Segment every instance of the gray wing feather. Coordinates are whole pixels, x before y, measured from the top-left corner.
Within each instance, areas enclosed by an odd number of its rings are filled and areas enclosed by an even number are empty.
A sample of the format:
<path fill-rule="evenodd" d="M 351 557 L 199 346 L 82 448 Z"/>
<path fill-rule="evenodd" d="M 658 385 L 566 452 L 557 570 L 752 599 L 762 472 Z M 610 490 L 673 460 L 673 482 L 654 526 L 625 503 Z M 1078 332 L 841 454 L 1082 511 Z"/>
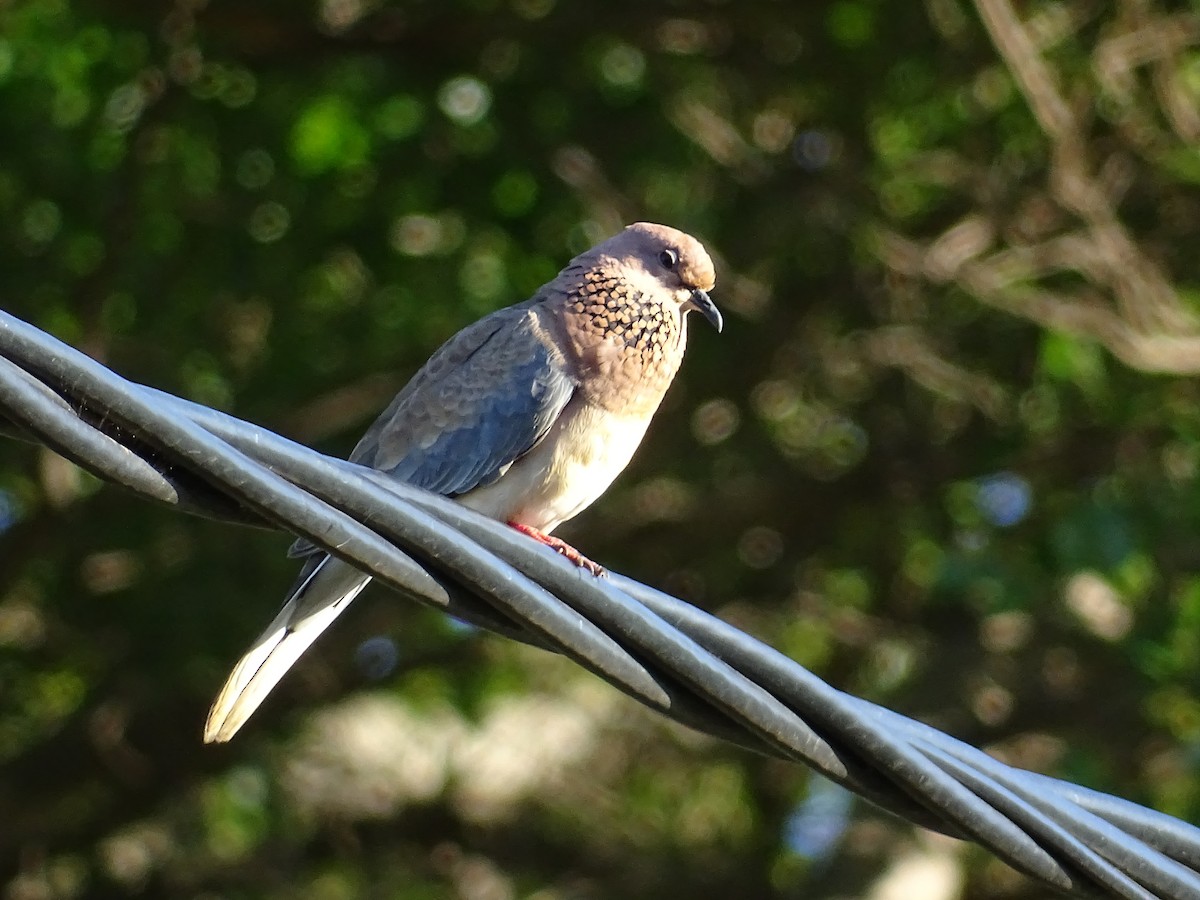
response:
<path fill-rule="evenodd" d="M 453 497 L 497 480 L 512 463 L 539 444 L 572 395 L 577 383 L 568 374 L 563 360 L 527 303 L 497 311 L 457 334 L 437 351 L 373 424 L 351 454 L 350 460 L 385 471 L 403 482 Z M 297 541 L 288 555 L 305 556 L 315 549 L 306 541 Z"/>
<path fill-rule="evenodd" d="M 536 314 L 523 305 L 496 312 L 450 339 L 424 366 L 366 433 L 349 459 L 377 468 L 415 486 L 453 496 L 494 481 L 505 467 L 538 444 L 573 393 L 576 381 L 568 376 L 563 359 L 539 325 Z"/>

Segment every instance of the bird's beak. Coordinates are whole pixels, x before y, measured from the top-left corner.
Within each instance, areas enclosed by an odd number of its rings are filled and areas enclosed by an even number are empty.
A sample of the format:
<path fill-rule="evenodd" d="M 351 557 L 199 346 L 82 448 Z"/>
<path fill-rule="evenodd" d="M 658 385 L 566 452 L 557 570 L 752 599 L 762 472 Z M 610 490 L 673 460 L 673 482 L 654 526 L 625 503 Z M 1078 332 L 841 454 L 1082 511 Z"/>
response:
<path fill-rule="evenodd" d="M 694 289 L 687 304 L 688 308 L 697 310 L 706 318 L 719 333 L 723 327 L 723 317 L 707 293 L 701 289 Z"/>

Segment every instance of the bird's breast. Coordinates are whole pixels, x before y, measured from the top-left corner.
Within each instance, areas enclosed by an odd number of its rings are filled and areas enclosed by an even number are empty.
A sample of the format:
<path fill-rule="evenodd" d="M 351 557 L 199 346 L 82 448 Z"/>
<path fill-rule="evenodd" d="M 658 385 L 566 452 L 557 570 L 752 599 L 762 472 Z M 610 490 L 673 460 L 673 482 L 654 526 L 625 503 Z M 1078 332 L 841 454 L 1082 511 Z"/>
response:
<path fill-rule="evenodd" d="M 592 404 L 632 416 L 653 414 L 680 365 L 686 340 L 686 323 L 674 301 L 660 297 L 661 288 L 649 283 L 641 284 L 622 276 L 592 272 L 563 298 L 553 326 L 559 328 L 568 365 L 579 384 L 579 390 Z"/>
<path fill-rule="evenodd" d="M 460 496 L 458 502 L 498 520 L 517 522 L 548 532 L 579 513 L 600 496 L 628 463 L 643 438 L 650 417 L 635 417 L 612 412 L 577 399 L 570 402 L 543 441 L 529 453 L 522 457 L 495 483 Z"/>

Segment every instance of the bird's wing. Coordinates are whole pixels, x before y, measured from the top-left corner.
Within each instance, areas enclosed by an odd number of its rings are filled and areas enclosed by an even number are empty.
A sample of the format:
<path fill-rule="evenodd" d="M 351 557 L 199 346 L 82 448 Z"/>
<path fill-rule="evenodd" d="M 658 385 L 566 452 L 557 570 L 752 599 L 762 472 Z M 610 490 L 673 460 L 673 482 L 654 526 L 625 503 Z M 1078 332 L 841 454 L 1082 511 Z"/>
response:
<path fill-rule="evenodd" d="M 512 307 L 494 313 L 462 332 L 441 348 L 368 430 L 349 459 L 387 472 L 401 481 L 452 497 L 494 482 L 515 461 L 539 443 L 571 397 L 576 385 L 552 336 L 541 323 L 536 309 Z"/>
<path fill-rule="evenodd" d="M 540 322 L 529 302 L 497 311 L 456 334 L 437 351 L 372 424 L 349 456 L 348 460 L 388 472 L 401 481 L 452 497 L 495 482 L 513 462 L 538 445 L 568 402 L 576 386 L 556 346 L 557 340 Z M 289 557 L 304 557 L 320 551 L 309 542 L 300 538 L 288 550 Z"/>
<path fill-rule="evenodd" d="M 576 388 L 551 337 L 540 325 L 537 312 L 525 304 L 498 311 L 457 334 L 432 357 L 364 435 L 350 459 L 386 471 L 401 480 L 451 497 L 498 480 L 513 462 L 539 444 Z M 298 542 L 291 553 L 311 557 L 278 616 L 238 663 L 212 706 L 205 728 L 205 741 L 228 741 L 310 644 L 327 628 L 371 579 L 347 564 L 319 553 L 309 544 Z"/>

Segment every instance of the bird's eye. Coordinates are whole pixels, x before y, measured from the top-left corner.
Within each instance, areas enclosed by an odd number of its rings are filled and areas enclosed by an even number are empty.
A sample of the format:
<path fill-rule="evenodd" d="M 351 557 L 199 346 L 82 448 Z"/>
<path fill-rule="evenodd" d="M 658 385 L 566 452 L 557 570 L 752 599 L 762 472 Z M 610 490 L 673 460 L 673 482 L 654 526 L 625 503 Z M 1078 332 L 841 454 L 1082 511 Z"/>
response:
<path fill-rule="evenodd" d="M 675 251 L 668 249 L 664 249 L 659 256 L 659 261 L 665 268 L 673 270 L 676 266 L 678 262 L 678 257 Z"/>

